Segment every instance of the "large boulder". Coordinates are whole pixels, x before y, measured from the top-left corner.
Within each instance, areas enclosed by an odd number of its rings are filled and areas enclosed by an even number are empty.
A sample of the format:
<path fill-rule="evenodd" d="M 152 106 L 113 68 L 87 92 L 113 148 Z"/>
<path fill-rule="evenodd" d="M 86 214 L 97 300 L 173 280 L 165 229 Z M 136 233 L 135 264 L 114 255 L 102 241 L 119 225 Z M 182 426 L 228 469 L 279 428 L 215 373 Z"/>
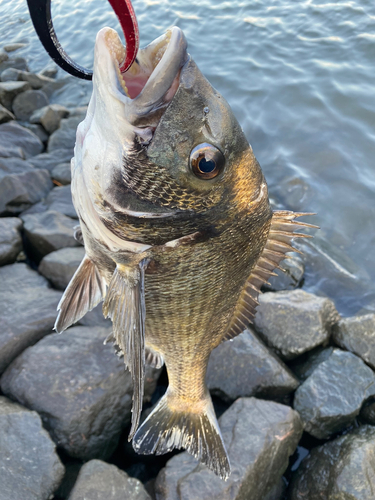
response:
<path fill-rule="evenodd" d="M 58 487 L 64 475 L 64 468 L 55 450 L 55 446 L 47 432 L 43 429 L 41 419 L 36 412 L 30 411 L 0 395 L 0 500 L 20 499 L 35 500 L 49 500 Z"/>
<path fill-rule="evenodd" d="M 121 433 L 130 420 L 132 401 L 132 382 L 130 374 L 125 368 L 123 360 L 116 356 L 113 346 L 102 344 L 112 329 L 89 327 L 73 327 L 63 334 L 53 334 L 46 337 L 32 347 L 24 351 L 3 374 L 1 381 L 2 391 L 25 406 L 36 411 L 41 415 L 44 425 L 57 445 L 63 448 L 70 456 L 86 460 L 94 458 L 108 459 L 117 445 Z M 144 400 L 149 401 L 155 388 L 159 371 L 148 367 L 146 371 Z"/>
<path fill-rule="evenodd" d="M 294 362 L 290 363 L 290 368 L 300 381 L 305 381 L 321 363 L 327 360 L 332 354 L 335 350 L 335 348 L 331 346 L 327 347 L 319 347 L 309 353 L 307 357 L 303 355 L 301 358 L 297 358 Z"/>
<path fill-rule="evenodd" d="M 29 120 L 34 111 L 48 105 L 48 99 L 46 95 L 43 91 L 39 90 L 28 90 L 24 92 L 17 95 L 13 101 L 12 106 L 12 110 L 17 119 L 17 120 L 24 121 Z"/>
<path fill-rule="evenodd" d="M 155 486 L 157 500 L 213 500 L 217 499 L 234 500 L 265 500 L 270 492 L 280 487 L 280 480 L 288 465 L 289 458 L 295 450 L 302 433 L 303 427 L 298 414 L 289 407 L 273 402 L 260 400 L 253 398 L 240 398 L 223 414 L 219 421 L 224 441 L 228 452 L 231 465 L 231 474 L 228 480 L 224 481 L 186 452 L 177 455 L 170 459 L 158 475 Z"/>
<path fill-rule="evenodd" d="M 13 263 L 22 249 L 22 238 L 20 232 L 22 226 L 22 222 L 19 218 L 13 217 L 8 217 L 6 218 L 0 218 L 0 266 Z"/>
<path fill-rule="evenodd" d="M 6 108 L 11 111 L 12 109 L 12 105 L 13 101 L 17 95 L 21 93 L 31 89 L 31 86 L 26 82 L 19 82 L 0 82 L 0 103 Z"/>
<path fill-rule="evenodd" d="M 49 173 L 45 170 L 35 170 L 31 164 L 18 158 L 0 158 L 0 215 L 9 214 L 17 214 L 27 209 L 47 195 L 53 186 Z"/>
<path fill-rule="evenodd" d="M 333 324 L 337 322 L 339 318 L 336 308 L 331 300 L 308 293 L 301 290 L 266 293 L 259 297 L 259 304 L 254 321 L 254 325 L 268 345 L 274 349 L 283 359 L 290 360 L 320 345 L 327 343 L 330 337 Z"/>
<path fill-rule="evenodd" d="M 367 314 L 367 315 L 344 318 L 341 319 L 333 329 L 333 338 L 336 344 L 345 349 L 359 356 L 368 364 L 375 369 L 375 314 Z"/>
<path fill-rule="evenodd" d="M 50 253 L 43 258 L 39 266 L 39 273 L 41 274 L 51 282 L 54 287 L 60 290 L 65 290 L 72 277 L 83 259 L 85 255 L 85 249 L 82 247 L 74 247 L 70 248 L 64 248 Z"/>
<path fill-rule="evenodd" d="M 309 456 L 305 458 L 293 477 L 290 485 L 288 499 L 293 500 L 367 500 L 375 498 L 375 428 L 370 426 L 364 426 L 312 450 Z"/>
<path fill-rule="evenodd" d="M 45 211 L 47 212 L 37 213 L 26 215 L 21 215 L 24 225 L 25 234 L 32 253 L 37 260 L 39 260 L 49 253 L 62 248 L 78 246 L 81 244 L 74 239 L 74 229 L 78 222 L 67 216 L 55 211 Z"/>
<path fill-rule="evenodd" d="M 375 374 L 360 358 L 351 353 L 336 349 L 328 358 L 320 364 L 296 391 L 294 401 L 294 407 L 299 413 L 305 424 L 305 430 L 318 439 L 327 439 L 333 434 L 342 430 L 351 424 L 359 413 L 363 402 L 375 393 Z"/>
<path fill-rule="evenodd" d="M 25 264 L 19 263 L 5 266 L 0 268 L 0 315 L 1 319 L 0 338 L 0 373 L 25 349 L 39 340 L 46 334 L 51 333 L 56 317 L 56 308 L 62 294 L 49 288 L 47 280 L 31 269 Z"/>
<path fill-rule="evenodd" d="M 13 121 L 8 122 L 0 125 L 0 147 L 7 149 L 21 148 L 26 158 L 29 158 L 42 152 L 44 148 L 43 144 L 35 134 L 26 128 Z"/>
<path fill-rule="evenodd" d="M 271 398 L 282 397 L 294 391 L 300 383 L 282 361 L 261 342 L 252 330 L 246 330 L 231 341 L 224 342 L 212 352 L 209 360 L 206 381 L 211 392 L 227 400 L 234 400 L 239 397 L 252 396 Z"/>
<path fill-rule="evenodd" d="M 61 120 L 69 115 L 68 109 L 58 104 L 51 104 L 35 111 L 30 118 L 30 123 L 37 123 L 41 124 L 48 133 L 51 134 L 59 128 Z"/>
<path fill-rule="evenodd" d="M 151 500 L 151 498 L 140 481 L 134 478 L 129 477 L 125 472 L 120 470 L 115 466 L 99 460 L 92 460 L 84 464 L 81 469 L 76 483 L 70 495 L 68 500 Z"/>

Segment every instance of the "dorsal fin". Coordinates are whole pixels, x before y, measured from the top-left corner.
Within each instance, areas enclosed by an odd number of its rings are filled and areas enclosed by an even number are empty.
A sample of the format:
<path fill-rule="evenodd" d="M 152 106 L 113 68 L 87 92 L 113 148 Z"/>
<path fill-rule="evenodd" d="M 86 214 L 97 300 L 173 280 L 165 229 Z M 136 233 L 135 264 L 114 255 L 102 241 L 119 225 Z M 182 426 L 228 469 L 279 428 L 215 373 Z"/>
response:
<path fill-rule="evenodd" d="M 256 308 L 259 303 L 257 299 L 260 293 L 261 286 L 266 283 L 270 276 L 277 275 L 272 271 L 277 268 L 283 270 L 279 265 L 282 260 L 287 258 L 286 253 L 292 251 L 302 253 L 291 245 L 293 238 L 310 238 L 310 235 L 293 232 L 297 229 L 305 227 L 317 228 L 317 226 L 294 220 L 300 216 L 314 215 L 309 213 L 296 213 L 289 211 L 275 211 L 272 217 L 270 229 L 266 244 L 242 291 L 229 327 L 228 331 L 223 338 L 222 342 L 232 339 L 244 331 L 253 320 Z"/>
<path fill-rule="evenodd" d="M 80 265 L 68 285 L 57 307 L 58 313 L 54 328 L 59 334 L 82 318 L 86 313 L 94 308 L 103 298 L 105 294 L 106 286 L 105 282 L 94 263 L 86 254 Z"/>
<path fill-rule="evenodd" d="M 104 316 L 111 318 L 113 325 L 113 341 L 124 356 L 124 361 L 132 376 L 133 387 L 132 425 L 129 437 L 129 441 L 133 437 L 139 425 L 144 387 L 145 365 L 145 308 L 144 275 L 149 259 L 144 259 L 134 265 L 128 265 L 118 264 L 113 274 L 103 306 Z"/>

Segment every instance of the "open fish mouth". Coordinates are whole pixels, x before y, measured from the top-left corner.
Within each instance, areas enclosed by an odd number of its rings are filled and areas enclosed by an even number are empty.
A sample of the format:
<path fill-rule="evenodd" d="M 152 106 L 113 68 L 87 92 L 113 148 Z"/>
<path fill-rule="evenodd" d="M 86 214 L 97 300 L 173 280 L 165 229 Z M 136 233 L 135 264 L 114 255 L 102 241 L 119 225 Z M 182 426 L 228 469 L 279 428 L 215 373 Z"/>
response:
<path fill-rule="evenodd" d="M 181 30 L 177 27 L 173 27 L 146 47 L 139 50 L 135 61 L 126 73 L 121 73 L 120 69 L 125 57 L 125 48 L 121 42 L 117 32 L 109 28 L 104 28 L 98 33 L 96 43 L 94 69 L 94 86 L 107 85 L 107 91 L 114 95 L 125 104 L 125 113 L 128 123 L 136 127 L 155 127 L 165 109 L 174 97 L 179 85 L 180 70 L 188 58 L 186 40 Z"/>

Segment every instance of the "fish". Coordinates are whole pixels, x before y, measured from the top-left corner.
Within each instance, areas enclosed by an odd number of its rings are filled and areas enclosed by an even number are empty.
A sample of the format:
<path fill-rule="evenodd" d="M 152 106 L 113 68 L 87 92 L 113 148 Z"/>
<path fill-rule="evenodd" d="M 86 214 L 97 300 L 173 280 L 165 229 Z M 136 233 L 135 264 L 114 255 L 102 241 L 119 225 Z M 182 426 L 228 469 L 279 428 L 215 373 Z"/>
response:
<path fill-rule="evenodd" d="M 201 72 L 187 50 L 187 42 L 181 28 L 173 27 L 146 47 L 139 49 L 134 63 L 126 73 L 119 71 L 126 52 L 115 30 L 103 27 L 97 35 L 94 55 L 93 90 L 86 116 L 77 129 L 72 169 L 72 198 L 80 223 L 76 236 L 84 243 L 85 256 L 59 302 L 55 331 L 62 332 L 103 301 L 103 314 L 112 320 L 113 330 L 106 340 L 113 342 L 131 374 L 133 385 L 132 417 L 129 438 L 138 454 L 163 454 L 175 449 L 185 449 L 225 481 L 230 476 L 230 464 L 205 379 L 210 354 L 218 345 L 239 335 L 253 320 L 261 288 L 293 247 L 292 238 L 310 236 L 296 231 L 302 227 L 314 227 L 295 219 L 306 214 L 287 211 L 273 211 L 269 201 L 267 183 L 246 137 L 226 100 L 211 85 Z M 169 384 L 165 394 L 140 426 L 146 364 L 156 367 L 166 366 Z"/>

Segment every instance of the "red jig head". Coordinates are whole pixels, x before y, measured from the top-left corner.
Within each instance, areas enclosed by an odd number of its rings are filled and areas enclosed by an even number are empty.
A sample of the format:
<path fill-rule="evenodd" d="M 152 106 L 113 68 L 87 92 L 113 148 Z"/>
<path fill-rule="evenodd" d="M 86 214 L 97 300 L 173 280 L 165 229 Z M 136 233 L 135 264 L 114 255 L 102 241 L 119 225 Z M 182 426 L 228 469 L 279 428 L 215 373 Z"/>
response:
<path fill-rule="evenodd" d="M 53 25 L 51 15 L 51 0 L 27 0 L 29 10 L 32 21 L 37 34 L 45 49 L 50 56 L 62 69 L 76 77 L 88 80 L 92 80 L 92 71 L 82 67 L 73 61 L 65 52 L 58 40 Z M 120 69 L 122 73 L 128 70 L 136 58 L 139 46 L 139 32 L 136 17 L 130 0 L 108 0 L 112 7 L 118 18 L 125 36 L 126 46 L 126 53 L 125 60 Z"/>

